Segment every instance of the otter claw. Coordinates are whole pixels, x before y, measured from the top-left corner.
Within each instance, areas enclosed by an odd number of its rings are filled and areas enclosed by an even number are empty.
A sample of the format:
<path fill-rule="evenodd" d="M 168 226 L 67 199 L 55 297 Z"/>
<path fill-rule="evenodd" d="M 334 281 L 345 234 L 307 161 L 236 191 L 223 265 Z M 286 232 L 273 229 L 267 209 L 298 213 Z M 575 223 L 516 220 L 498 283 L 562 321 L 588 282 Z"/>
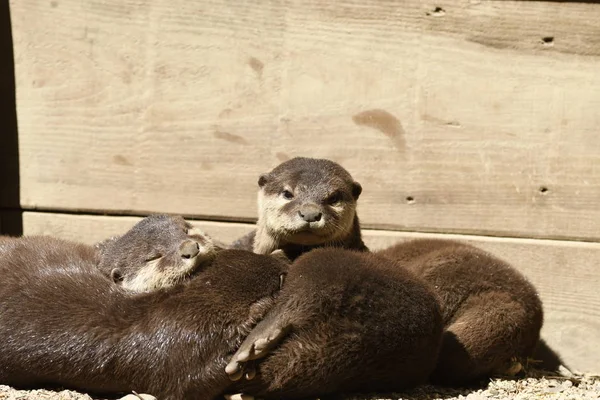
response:
<path fill-rule="evenodd" d="M 241 379 L 244 374 L 244 372 L 240 364 L 236 364 L 236 368 L 238 368 L 238 369 L 232 372 L 228 372 L 226 367 L 226 372 L 229 376 L 230 380 L 235 381 L 237 381 Z"/>
<path fill-rule="evenodd" d="M 246 380 L 252 380 L 256 375 L 256 370 L 255 368 L 250 366 L 246 368 L 245 376 Z"/>
<path fill-rule="evenodd" d="M 242 363 L 236 361 L 232 361 L 226 366 L 225 371 L 229 376 L 230 380 L 234 381 L 238 381 L 244 376 L 246 380 L 252 380 L 256 375 L 256 370 L 254 366 L 250 365 L 242 365 Z"/>

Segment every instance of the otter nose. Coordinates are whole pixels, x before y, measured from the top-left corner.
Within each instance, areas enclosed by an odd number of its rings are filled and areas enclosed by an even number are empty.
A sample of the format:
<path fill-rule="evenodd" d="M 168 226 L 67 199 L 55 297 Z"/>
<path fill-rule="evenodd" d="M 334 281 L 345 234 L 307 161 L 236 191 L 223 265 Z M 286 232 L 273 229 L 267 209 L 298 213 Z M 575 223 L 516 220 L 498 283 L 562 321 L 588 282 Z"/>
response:
<path fill-rule="evenodd" d="M 199 252 L 199 246 L 197 242 L 190 240 L 186 240 L 186 241 L 182 243 L 179 250 L 180 252 L 181 257 L 185 259 L 189 259 L 195 257 Z"/>
<path fill-rule="evenodd" d="M 322 214 L 320 210 L 313 208 L 310 208 L 306 209 L 302 209 L 298 211 L 299 214 L 302 219 L 307 222 L 313 222 L 320 221 L 322 216 Z"/>

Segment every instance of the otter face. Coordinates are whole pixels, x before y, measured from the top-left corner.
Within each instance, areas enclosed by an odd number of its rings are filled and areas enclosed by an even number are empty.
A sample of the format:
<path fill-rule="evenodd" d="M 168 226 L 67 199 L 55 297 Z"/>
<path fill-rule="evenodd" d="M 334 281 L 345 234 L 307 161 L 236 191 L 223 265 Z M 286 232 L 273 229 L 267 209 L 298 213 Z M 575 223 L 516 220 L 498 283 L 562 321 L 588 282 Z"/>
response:
<path fill-rule="evenodd" d="M 187 222 L 181 216 L 153 215 L 143 219 L 124 235 L 102 242 L 97 245 L 100 255 L 100 269 L 109 276 L 117 283 L 130 290 L 142 292 L 171 287 L 183 281 L 202 266 L 211 261 L 215 256 L 217 249 L 210 237 Z"/>
<path fill-rule="evenodd" d="M 276 240 L 282 245 L 287 243 L 311 246 L 334 242 L 344 238 L 352 231 L 356 212 L 356 203 L 362 191 L 361 185 L 353 180 L 350 174 L 338 164 L 330 160 L 305 158 L 295 158 L 281 164 L 269 173 L 261 175 L 258 182 L 260 189 L 258 195 L 259 221 Z"/>

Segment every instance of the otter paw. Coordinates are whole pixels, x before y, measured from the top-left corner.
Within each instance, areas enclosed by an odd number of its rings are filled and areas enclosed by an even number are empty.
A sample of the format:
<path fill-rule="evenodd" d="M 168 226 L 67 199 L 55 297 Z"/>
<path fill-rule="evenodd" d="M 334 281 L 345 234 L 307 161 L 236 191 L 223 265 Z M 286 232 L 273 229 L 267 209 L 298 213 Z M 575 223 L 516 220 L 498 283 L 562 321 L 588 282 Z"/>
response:
<path fill-rule="evenodd" d="M 252 379 L 255 375 L 255 371 L 253 367 L 244 366 L 244 363 L 264 357 L 276 346 L 287 332 L 287 329 L 285 329 L 276 322 L 272 324 L 268 324 L 261 323 L 253 330 L 233 356 L 225 370 L 232 380 L 239 380 L 243 375 L 246 367 L 246 379 Z"/>
<path fill-rule="evenodd" d="M 239 362 L 244 362 L 264 357 L 268 352 L 272 348 L 277 344 L 279 340 L 283 335 L 283 330 L 279 328 L 275 328 L 261 333 L 264 334 L 252 340 L 248 340 L 251 336 L 244 342 L 238 351 L 234 354 L 233 359 Z"/>
<path fill-rule="evenodd" d="M 247 380 L 252 380 L 256 375 L 256 368 L 251 360 L 247 363 L 235 362 L 230 362 L 226 367 L 226 373 L 228 374 L 231 381 L 238 381 L 243 377 Z"/>
<path fill-rule="evenodd" d="M 224 395 L 225 399 L 228 400 L 254 400 L 254 397 L 252 396 L 240 393 L 236 394 L 230 395 Z"/>

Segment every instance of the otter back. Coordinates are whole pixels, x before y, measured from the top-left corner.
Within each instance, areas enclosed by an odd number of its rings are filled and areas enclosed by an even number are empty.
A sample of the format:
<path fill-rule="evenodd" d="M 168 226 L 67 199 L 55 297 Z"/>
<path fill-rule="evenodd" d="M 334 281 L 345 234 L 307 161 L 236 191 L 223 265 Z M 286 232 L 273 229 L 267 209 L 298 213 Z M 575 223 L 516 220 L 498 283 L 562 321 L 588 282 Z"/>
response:
<path fill-rule="evenodd" d="M 505 262 L 471 245 L 449 240 L 420 239 L 398 244 L 377 253 L 396 261 L 425 280 L 440 298 L 445 326 L 444 340 L 437 367 L 432 377 L 433 382 L 458 385 L 494 374 L 512 374 L 518 372 L 532 353 L 538 341 L 543 321 L 542 304 L 534 287 L 524 276 Z"/>
<path fill-rule="evenodd" d="M 316 249 L 298 258 L 291 267 L 284 286 L 274 308 L 252 331 L 233 358 L 233 363 L 254 345 L 266 341 L 281 341 L 280 346 L 268 345 L 274 349 L 259 365 L 257 378 L 239 383 L 238 390 L 264 398 L 306 398 L 344 392 L 388 392 L 402 390 L 425 381 L 435 366 L 442 336 L 442 321 L 438 301 L 426 285 L 407 271 L 397 267 L 394 263 L 371 254 L 339 249 Z"/>

